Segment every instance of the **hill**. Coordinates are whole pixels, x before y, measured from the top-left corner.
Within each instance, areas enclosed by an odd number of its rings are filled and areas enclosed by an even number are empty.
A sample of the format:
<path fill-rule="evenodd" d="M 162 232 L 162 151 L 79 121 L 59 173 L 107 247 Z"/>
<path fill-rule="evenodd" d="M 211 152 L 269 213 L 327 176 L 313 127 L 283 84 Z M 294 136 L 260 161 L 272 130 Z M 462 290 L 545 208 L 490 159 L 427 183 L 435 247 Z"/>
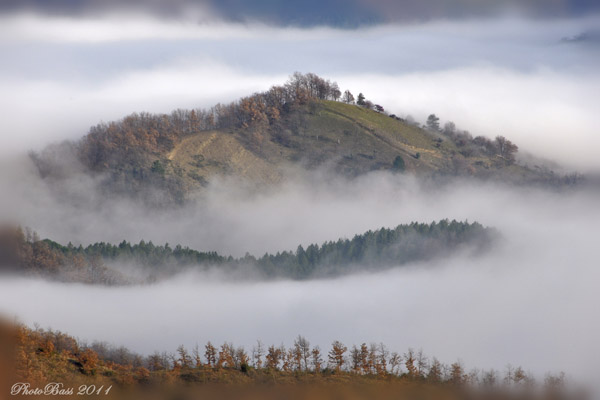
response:
<path fill-rule="evenodd" d="M 157 197 L 147 195 L 159 193 L 160 200 L 182 202 L 192 193 L 202 189 L 218 176 L 231 176 L 260 185 L 280 182 L 290 167 L 307 169 L 324 168 L 352 177 L 375 170 L 389 170 L 431 178 L 459 176 L 498 180 L 522 184 L 540 183 L 551 184 L 573 183 L 574 177 L 559 177 L 551 171 L 521 165 L 514 159 L 518 147 L 502 136 L 493 140 L 480 136 L 475 137 L 450 125 L 441 130 L 433 114 L 426 129 L 393 115 L 388 115 L 381 106 L 367 100 L 360 94 L 357 102 L 348 90 L 342 95 L 337 85 L 312 74 L 303 75 L 296 72 L 285 85 L 272 87 L 269 91 L 246 97 L 228 105 L 218 105 L 208 110 L 177 110 L 169 114 L 133 114 L 120 121 L 97 125 L 79 142 L 64 145 L 56 157 L 56 148 L 32 155 L 41 175 L 51 177 L 66 170 L 60 167 L 65 151 L 82 164 L 82 169 L 93 175 L 103 176 L 102 187 L 110 192 L 147 199 Z"/>

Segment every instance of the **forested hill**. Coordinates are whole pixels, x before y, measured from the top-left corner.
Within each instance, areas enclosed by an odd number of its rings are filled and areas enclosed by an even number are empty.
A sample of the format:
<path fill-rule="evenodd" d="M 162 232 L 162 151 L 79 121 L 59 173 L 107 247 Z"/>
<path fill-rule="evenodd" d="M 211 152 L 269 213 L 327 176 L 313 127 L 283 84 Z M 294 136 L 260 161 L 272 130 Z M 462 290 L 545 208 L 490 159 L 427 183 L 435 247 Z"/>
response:
<path fill-rule="evenodd" d="M 298 246 L 296 250 L 266 254 L 259 258 L 250 255 L 240 258 L 226 257 L 213 252 L 203 252 L 180 246 L 171 247 L 167 244 L 158 246 L 144 241 L 133 245 L 125 241 L 117 245 L 106 243 L 98 243 L 87 246 L 62 245 L 48 239 L 40 240 L 34 235 L 25 233 L 20 229 L 4 229 L 0 237 L 0 268 L 15 273 L 39 276 L 66 281 L 108 284 L 120 284 L 150 282 L 166 278 L 183 271 L 215 269 L 227 273 L 233 273 L 236 277 L 270 279 L 280 278 L 301 279 L 338 276 L 359 271 L 374 271 L 446 256 L 464 250 L 483 252 L 490 246 L 495 236 L 494 230 L 475 223 L 442 220 L 428 224 L 413 223 L 406 225 L 400 225 L 392 229 L 383 228 L 357 235 L 350 239 L 341 239 L 320 244 L 312 244 L 307 247 Z M 136 266 L 136 276 L 128 276 L 124 267 Z"/>
<path fill-rule="evenodd" d="M 84 172 L 102 177 L 102 189 L 110 193 L 169 202 L 183 202 L 190 193 L 202 189 L 216 176 L 234 176 L 260 184 L 270 184 L 281 181 L 284 168 L 293 165 L 308 169 L 324 166 L 346 176 L 354 176 L 375 170 L 389 170 L 429 177 L 462 176 L 522 183 L 539 182 L 557 184 L 573 181 L 573 177 L 560 177 L 548 170 L 538 167 L 529 168 L 516 162 L 517 146 L 501 135 L 493 140 L 457 129 L 451 122 L 440 128 L 440 121 L 433 113 L 424 127 L 387 112 L 382 105 L 375 104 L 361 93 L 342 92 L 337 84 L 314 75 L 297 73 L 285 84 L 226 105 L 219 104 L 210 109 L 176 110 L 169 114 L 134 113 L 120 120 L 95 126 L 78 142 L 52 146 L 32 156 L 42 177 L 63 179 L 71 172 Z M 72 158 L 80 161 L 79 171 L 72 171 L 72 163 L 65 167 L 65 160 Z"/>

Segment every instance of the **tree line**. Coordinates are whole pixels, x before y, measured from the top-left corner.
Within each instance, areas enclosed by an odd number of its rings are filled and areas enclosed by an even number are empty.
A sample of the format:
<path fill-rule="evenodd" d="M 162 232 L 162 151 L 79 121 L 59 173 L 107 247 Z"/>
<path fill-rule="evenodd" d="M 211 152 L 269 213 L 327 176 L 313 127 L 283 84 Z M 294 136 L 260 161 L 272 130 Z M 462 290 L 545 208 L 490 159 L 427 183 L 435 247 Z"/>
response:
<path fill-rule="evenodd" d="M 430 131 L 440 133 L 455 143 L 459 150 L 460 154 L 465 157 L 482 156 L 496 156 L 503 160 L 506 164 L 513 164 L 515 161 L 515 155 L 518 151 L 518 146 L 501 135 L 496 136 L 493 141 L 483 136 L 477 136 L 473 137 L 469 131 L 458 129 L 454 123 L 450 121 L 445 124 L 442 129 L 440 126 L 439 117 L 434 114 L 430 114 L 424 127 Z"/>
<path fill-rule="evenodd" d="M 167 114 L 134 113 L 118 121 L 95 125 L 78 145 L 79 155 L 84 164 L 93 170 L 103 170 L 115 163 L 120 164 L 125 159 L 130 159 L 131 163 L 137 164 L 144 154 L 163 153 L 172 149 L 176 143 L 184 137 L 198 132 L 218 129 L 224 131 L 235 129 L 242 129 L 252 141 L 260 142 L 265 129 L 279 121 L 282 115 L 291 113 L 296 107 L 305 105 L 315 100 L 340 100 L 341 92 L 337 83 L 322 78 L 312 73 L 302 74 L 296 71 L 284 85 L 274 85 L 267 91 L 244 97 L 228 104 L 218 104 L 210 109 L 176 110 Z"/>
<path fill-rule="evenodd" d="M 31 329 L 23 325 L 9 327 L 15 353 L 14 371 L 16 380 L 25 382 L 80 381 L 110 384 L 128 387 L 155 385 L 200 385 L 212 383 L 289 383 L 291 378 L 306 383 L 309 376 L 312 383 L 338 381 L 347 384 L 354 381 L 363 383 L 384 382 L 409 382 L 427 386 L 466 389 L 486 389 L 516 391 L 522 395 L 542 389 L 546 392 L 559 393 L 567 387 L 564 373 L 547 374 L 541 382 L 523 368 L 509 365 L 502 371 L 494 370 L 467 369 L 460 360 L 449 364 L 411 348 L 402 353 L 390 350 L 384 343 L 363 343 L 349 347 L 335 339 L 327 349 L 322 350 L 318 345 L 313 346 L 302 334 L 296 337 L 291 346 L 279 345 L 264 345 L 259 339 L 249 352 L 243 347 L 227 342 L 217 346 L 208 341 L 203 347 L 195 346 L 191 351 L 180 345 L 174 353 L 158 352 L 145 356 L 134 353 L 123 347 L 116 347 L 100 342 L 85 344 L 62 332 L 38 328 Z M 0 328 L 5 335 L 8 324 Z"/>
<path fill-rule="evenodd" d="M 44 277 L 61 281 L 111 285 L 129 283 L 128 279 L 117 270 L 107 267 L 101 258 L 76 252 L 63 252 L 59 251 L 45 240 L 41 240 L 35 231 L 19 227 L 9 226 L 1 226 L 0 231 L 0 271 L 6 273 Z"/>
<path fill-rule="evenodd" d="M 267 253 L 258 258 L 249 254 L 239 258 L 219 255 L 215 252 L 203 252 L 178 245 L 172 248 L 169 244 L 157 245 L 142 240 L 137 245 L 124 241 L 117 245 L 101 242 L 85 246 L 75 246 L 70 243 L 65 246 L 48 239 L 29 242 L 21 236 L 21 245 L 28 242 L 30 247 L 43 248 L 48 252 L 55 252 L 59 258 L 66 260 L 86 260 L 90 263 L 94 262 L 106 264 L 130 263 L 146 267 L 148 271 L 161 275 L 186 268 L 219 268 L 225 271 L 247 269 L 258 273 L 261 278 L 278 278 L 305 279 L 328 276 L 338 276 L 357 270 L 376 270 L 440 257 L 465 247 L 483 251 L 491 244 L 495 235 L 495 231 L 476 222 L 475 223 L 443 220 L 427 224 L 421 223 L 402 224 L 394 228 L 384 228 L 355 235 L 351 238 L 310 245 L 305 248 L 300 244 L 295 251 L 284 251 L 273 254 Z"/>

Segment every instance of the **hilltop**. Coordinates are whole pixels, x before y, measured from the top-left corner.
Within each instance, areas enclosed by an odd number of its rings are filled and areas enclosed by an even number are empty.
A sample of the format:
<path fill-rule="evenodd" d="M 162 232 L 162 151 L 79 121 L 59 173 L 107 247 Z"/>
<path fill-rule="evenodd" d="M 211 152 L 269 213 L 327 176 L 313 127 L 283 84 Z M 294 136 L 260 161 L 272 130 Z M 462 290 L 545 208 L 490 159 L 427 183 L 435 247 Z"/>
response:
<path fill-rule="evenodd" d="M 431 115 L 426 128 L 386 113 L 383 107 L 367 100 L 359 93 L 357 102 L 349 91 L 342 93 L 335 82 L 331 83 L 313 74 L 295 73 L 285 85 L 272 87 L 269 91 L 255 94 L 228 105 L 218 105 L 208 110 L 177 110 L 169 114 L 131 114 L 120 121 L 96 125 L 80 142 L 67 144 L 66 151 L 81 164 L 81 169 L 90 174 L 102 176 L 103 187 L 110 192 L 148 199 L 149 191 L 169 201 L 183 202 L 189 195 L 207 186 L 215 177 L 224 176 L 235 177 L 261 186 L 281 182 L 290 166 L 305 169 L 325 168 L 350 178 L 378 169 L 432 178 L 457 176 L 499 180 L 514 183 L 542 183 L 559 184 L 572 182 L 573 178 L 556 176 L 552 171 L 520 165 L 514 158 L 519 148 L 501 135 L 494 140 L 457 130 L 451 123 L 440 129 L 436 115 Z M 33 156 L 42 177 L 64 176 L 64 169 L 57 165 L 65 158 L 48 149 Z"/>

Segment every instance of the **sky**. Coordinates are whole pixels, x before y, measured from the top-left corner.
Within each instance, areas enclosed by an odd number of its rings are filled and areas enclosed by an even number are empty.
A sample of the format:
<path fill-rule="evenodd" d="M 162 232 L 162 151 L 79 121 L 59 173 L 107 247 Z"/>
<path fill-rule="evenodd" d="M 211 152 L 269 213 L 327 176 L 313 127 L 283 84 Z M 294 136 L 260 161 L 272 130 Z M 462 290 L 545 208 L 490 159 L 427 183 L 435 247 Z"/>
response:
<path fill-rule="evenodd" d="M 0 280 L 0 312 L 17 314 L 23 321 L 62 330 L 89 341 L 104 340 L 142 352 L 173 351 L 180 343 L 190 347 L 207 340 L 251 346 L 256 339 L 275 344 L 292 341 L 299 333 L 324 348 L 335 338 L 349 344 L 381 340 L 397 351 L 420 347 L 448 363 L 460 358 L 470 367 L 502 369 L 509 361 L 539 374 L 560 369 L 593 383 L 600 330 L 593 306 L 599 303 L 597 262 L 598 190 L 588 189 L 567 193 L 466 182 L 430 189 L 410 178 L 375 173 L 351 182 L 319 176 L 300 177 L 266 193 L 247 193 L 234 182 L 215 181 L 202 201 L 178 210 L 151 211 L 125 200 L 97 199 L 94 178 L 80 175 L 53 189 L 21 157 L 50 143 L 81 138 L 92 125 L 142 111 L 165 113 L 178 108 L 208 107 L 281 84 L 295 71 L 314 72 L 385 107 L 386 111 L 423 122 L 431 112 L 478 136 L 504 135 L 517 144 L 522 152 L 555 162 L 568 171 L 598 172 L 600 168 L 598 123 L 600 83 L 600 4 L 596 1 L 406 1 L 362 0 L 285 1 L 73 1 L 0 1 L 0 173 L 0 220 L 12 219 L 58 241 L 87 244 L 94 241 L 151 240 L 238 255 L 280 251 L 414 221 L 429 222 L 443 218 L 477 221 L 498 228 L 505 239 L 490 253 L 477 260 L 463 256 L 369 276 L 349 276 L 338 281 L 233 283 L 213 276 L 178 277 L 158 285 L 132 288 L 94 288 L 17 278 Z M 206 298 L 222 297 L 223 301 L 207 304 Z"/>
<path fill-rule="evenodd" d="M 141 11 L 165 17 L 178 17 L 193 10 L 229 21 L 256 20 L 279 25 L 297 25 L 301 26 L 330 25 L 349 27 L 386 22 L 425 20 L 439 18 L 458 18 L 495 15 L 502 12 L 518 12 L 531 17 L 560 17 L 579 16 L 600 10 L 598 3 L 592 0 L 465 0 L 430 0 L 417 2 L 405 0 L 306 0 L 301 2 L 277 0 L 173 0 L 169 1 L 153 0 L 6 0 L 0 6 L 0 10 L 11 11 L 29 10 L 51 14 L 64 14 L 77 16 L 108 12 L 116 10 Z"/>

